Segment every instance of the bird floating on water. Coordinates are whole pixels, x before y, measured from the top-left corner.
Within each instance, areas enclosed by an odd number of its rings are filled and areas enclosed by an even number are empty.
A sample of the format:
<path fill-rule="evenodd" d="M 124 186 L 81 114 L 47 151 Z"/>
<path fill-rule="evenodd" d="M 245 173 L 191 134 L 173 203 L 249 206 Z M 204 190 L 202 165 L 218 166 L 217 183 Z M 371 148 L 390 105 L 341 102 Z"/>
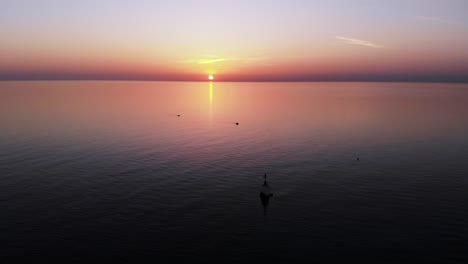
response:
<path fill-rule="evenodd" d="M 237 122 L 234 124 L 239 125 L 239 123 Z"/>

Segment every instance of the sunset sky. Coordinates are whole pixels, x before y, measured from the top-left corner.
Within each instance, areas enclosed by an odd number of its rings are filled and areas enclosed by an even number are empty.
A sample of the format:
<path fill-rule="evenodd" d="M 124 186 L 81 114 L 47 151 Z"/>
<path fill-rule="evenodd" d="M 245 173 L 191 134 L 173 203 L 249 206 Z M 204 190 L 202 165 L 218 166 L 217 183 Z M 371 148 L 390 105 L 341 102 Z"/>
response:
<path fill-rule="evenodd" d="M 0 80 L 62 79 L 168 80 L 187 81 L 207 80 L 207 75 L 214 75 L 217 81 L 457 81 L 468 82 L 468 0 L 395 0 L 389 1 L 355 0 L 308 1 L 290 0 L 253 1 L 249 0 L 195 0 L 191 1 L 121 0 L 0 0 Z"/>

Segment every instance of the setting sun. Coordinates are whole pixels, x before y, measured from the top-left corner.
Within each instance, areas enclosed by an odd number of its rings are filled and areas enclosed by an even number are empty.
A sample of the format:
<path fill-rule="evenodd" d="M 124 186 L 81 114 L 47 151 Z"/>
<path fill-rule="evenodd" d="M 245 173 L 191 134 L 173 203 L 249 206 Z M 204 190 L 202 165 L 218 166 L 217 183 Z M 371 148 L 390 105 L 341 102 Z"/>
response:
<path fill-rule="evenodd" d="M 211 74 L 209 77 L 208 75 L 208 78 L 210 81 L 215 79 L 214 78 Z"/>

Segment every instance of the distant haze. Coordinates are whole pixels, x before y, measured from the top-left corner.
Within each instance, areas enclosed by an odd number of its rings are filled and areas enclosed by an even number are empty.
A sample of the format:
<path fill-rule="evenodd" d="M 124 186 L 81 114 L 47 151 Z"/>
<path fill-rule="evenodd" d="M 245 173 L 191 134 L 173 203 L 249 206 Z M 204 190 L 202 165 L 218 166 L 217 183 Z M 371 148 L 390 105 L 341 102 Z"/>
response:
<path fill-rule="evenodd" d="M 0 80 L 150 80 L 205 81 L 210 74 L 218 81 L 417 81 L 440 82 L 468 82 L 468 0 L 349 1 L 315 1 L 285 0 L 260 1 L 188 0 L 184 1 L 118 0 L 81 1 L 61 0 L 1 0 L 0 7 Z"/>

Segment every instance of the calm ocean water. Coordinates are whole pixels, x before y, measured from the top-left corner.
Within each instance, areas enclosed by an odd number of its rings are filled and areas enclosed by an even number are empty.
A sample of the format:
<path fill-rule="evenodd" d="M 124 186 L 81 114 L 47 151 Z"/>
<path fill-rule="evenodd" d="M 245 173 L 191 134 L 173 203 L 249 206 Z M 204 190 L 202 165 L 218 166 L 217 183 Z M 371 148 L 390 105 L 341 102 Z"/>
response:
<path fill-rule="evenodd" d="M 0 82 L 0 255 L 8 257 L 30 257 L 71 256 L 75 258 L 104 257 L 120 260 L 149 257 L 156 261 L 224 262 L 261 261 L 289 263 L 302 260 L 329 262 L 367 261 L 400 263 L 404 262 L 467 263 L 468 256 L 468 84 L 370 83 L 228 83 L 126 82 Z M 273 195 L 265 207 L 259 196 L 265 172 Z"/>

